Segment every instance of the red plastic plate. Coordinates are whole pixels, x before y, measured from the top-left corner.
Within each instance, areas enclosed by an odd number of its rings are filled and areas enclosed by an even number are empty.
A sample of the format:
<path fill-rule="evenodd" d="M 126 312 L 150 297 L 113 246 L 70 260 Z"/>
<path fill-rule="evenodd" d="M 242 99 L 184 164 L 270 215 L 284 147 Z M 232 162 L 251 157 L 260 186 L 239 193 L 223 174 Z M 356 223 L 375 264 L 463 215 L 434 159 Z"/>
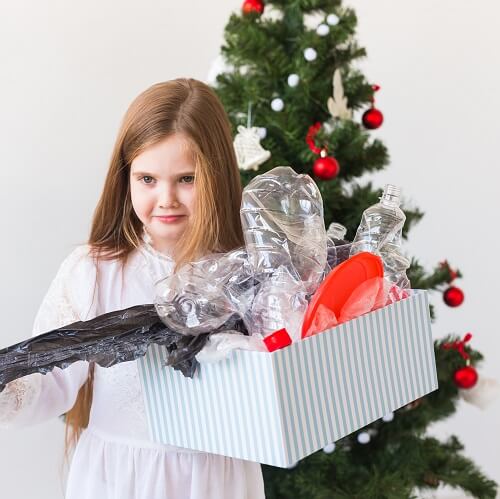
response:
<path fill-rule="evenodd" d="M 305 315 L 302 327 L 302 337 L 303 339 L 311 324 L 319 306 L 322 305 L 333 311 L 338 318 L 340 315 L 341 309 L 353 292 L 359 285 L 368 280 L 377 277 L 383 277 L 384 273 L 382 261 L 380 257 L 368 252 L 362 252 L 350 258 L 339 265 L 332 270 L 321 284 L 312 298 Z"/>

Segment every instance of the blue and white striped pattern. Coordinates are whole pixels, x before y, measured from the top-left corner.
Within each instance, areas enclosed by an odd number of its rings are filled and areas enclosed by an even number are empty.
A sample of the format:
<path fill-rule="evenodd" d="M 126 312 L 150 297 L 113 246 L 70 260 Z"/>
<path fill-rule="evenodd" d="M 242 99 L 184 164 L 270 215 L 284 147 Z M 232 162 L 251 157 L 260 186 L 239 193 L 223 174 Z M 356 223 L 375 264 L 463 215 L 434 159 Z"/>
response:
<path fill-rule="evenodd" d="M 284 467 L 288 466 L 325 446 L 416 399 L 438 388 L 427 296 L 427 292 L 417 291 L 412 297 L 361 317 L 272 353 L 235 350 L 228 359 L 214 364 L 203 364 L 193 380 L 163 365 L 164 347 L 153 345 L 138 363 L 152 438 L 162 443 Z"/>

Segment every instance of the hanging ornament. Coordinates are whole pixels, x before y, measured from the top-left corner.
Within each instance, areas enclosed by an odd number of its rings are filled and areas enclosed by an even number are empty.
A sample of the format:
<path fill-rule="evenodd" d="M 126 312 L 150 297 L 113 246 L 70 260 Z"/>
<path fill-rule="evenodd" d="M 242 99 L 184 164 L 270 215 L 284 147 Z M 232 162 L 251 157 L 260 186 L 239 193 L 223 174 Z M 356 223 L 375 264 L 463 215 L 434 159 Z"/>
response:
<path fill-rule="evenodd" d="M 376 97 L 372 96 L 371 101 L 371 108 L 366 111 L 365 112 L 362 117 L 363 124 L 366 128 L 371 130 L 379 128 L 382 124 L 384 119 L 382 112 L 375 107 L 375 98 Z M 371 85 L 374 93 L 380 90 L 380 86 L 376 85 Z"/>
<path fill-rule="evenodd" d="M 245 15 L 247 15 L 251 13 L 256 13 L 260 15 L 263 13 L 264 9 L 264 2 L 261 0 L 245 0 L 242 6 L 242 10 Z"/>
<path fill-rule="evenodd" d="M 261 140 L 265 139 L 267 135 L 267 129 L 264 127 L 258 127 L 258 131 L 259 137 Z"/>
<path fill-rule="evenodd" d="M 328 99 L 327 106 L 330 113 L 334 118 L 345 119 L 351 119 L 352 115 L 352 111 L 347 107 L 347 99 L 344 95 L 341 73 L 339 69 L 336 69 L 333 75 L 332 83 L 333 87 L 333 96 Z"/>
<path fill-rule="evenodd" d="M 466 362 L 465 366 L 458 369 L 454 372 L 453 379 L 456 386 L 461 389 L 471 389 L 477 382 L 478 378 L 478 374 L 475 368 L 470 365 L 470 356 L 465 349 L 465 344 L 471 340 L 472 335 L 470 332 L 465 334 L 464 338 L 451 343 L 446 343 L 442 345 L 442 348 L 446 350 L 456 350 Z"/>
<path fill-rule="evenodd" d="M 370 434 L 367 432 L 361 432 L 357 435 L 357 439 L 359 443 L 364 445 L 369 443 L 371 439 Z"/>
<path fill-rule="evenodd" d="M 316 160 L 313 165 L 313 172 L 315 176 L 323 180 L 330 180 L 334 178 L 338 175 L 340 168 L 338 161 L 333 157 L 324 156 L 326 157 L 321 157 Z"/>
<path fill-rule="evenodd" d="M 491 403 L 497 399 L 500 394 L 500 384 L 496 379 L 490 378 L 485 378 L 482 376 L 472 388 L 459 390 L 461 397 L 467 402 L 483 410 L 487 408 Z"/>
<path fill-rule="evenodd" d="M 451 285 L 457 277 L 461 277 L 460 272 L 451 268 L 447 260 L 440 263 L 440 268 L 448 274 L 446 278 L 447 281 L 450 285 L 443 293 L 443 299 L 446 304 L 451 307 L 455 307 L 459 306 L 463 303 L 464 299 L 464 295 L 463 291 L 459 288 L 455 286 Z"/>
<path fill-rule="evenodd" d="M 469 365 L 456 370 L 453 376 L 453 379 L 457 387 L 463 389 L 469 389 L 473 387 L 477 382 L 478 378 L 478 374 L 475 368 Z"/>
<path fill-rule="evenodd" d="M 313 172 L 315 176 L 323 180 L 330 180 L 336 177 L 340 170 L 340 166 L 337 160 L 332 156 L 327 156 L 327 151 L 326 147 L 320 148 L 315 145 L 314 139 L 321 127 L 321 123 L 318 122 L 309 128 L 306 138 L 306 142 L 313 153 L 320 155 L 320 158 L 316 159 L 313 165 Z"/>
<path fill-rule="evenodd" d="M 451 307 L 458 307 L 463 303 L 464 299 L 464 295 L 463 291 L 459 288 L 455 286 L 451 286 L 443 292 L 443 299 L 446 304 Z"/>
<path fill-rule="evenodd" d="M 282 111 L 284 108 L 284 101 L 280 98 L 274 98 L 271 102 L 271 107 L 273 111 L 278 112 Z"/>
<path fill-rule="evenodd" d="M 393 421 L 394 417 L 394 413 L 392 412 L 391 412 L 382 417 L 382 420 L 385 422 L 389 422 Z"/>
<path fill-rule="evenodd" d="M 330 443 L 332 444 L 328 444 L 323 448 L 323 452 L 327 454 L 330 454 L 334 452 L 336 447 L 335 443 Z"/>
<path fill-rule="evenodd" d="M 263 148 L 260 142 L 259 128 L 255 127 L 247 128 L 241 125 L 238 128 L 238 133 L 234 139 L 234 144 L 238 165 L 241 170 L 258 170 L 259 166 L 270 158 L 271 153 Z"/>
<path fill-rule="evenodd" d="M 308 61 L 310 62 L 315 60 L 317 57 L 317 51 L 313 48 L 309 47 L 304 50 L 304 58 Z"/>
<path fill-rule="evenodd" d="M 321 23 L 316 29 L 316 33 L 320 36 L 326 36 L 329 34 L 330 30 L 329 26 L 327 24 Z"/>
<path fill-rule="evenodd" d="M 300 78 L 298 74 L 290 74 L 288 77 L 287 82 L 290 87 L 295 87 L 299 84 Z"/>
<path fill-rule="evenodd" d="M 327 16 L 326 20 L 329 25 L 334 26 L 338 24 L 339 22 L 339 17 L 332 13 Z"/>
<path fill-rule="evenodd" d="M 260 143 L 262 136 L 262 129 L 258 127 L 252 127 L 252 105 L 250 101 L 248 106 L 247 121 L 247 128 L 241 125 L 237 127 L 238 132 L 234 139 L 234 146 L 237 162 L 240 170 L 257 170 L 260 165 L 269 159 L 271 155 L 270 151 L 265 150 Z"/>
<path fill-rule="evenodd" d="M 362 118 L 363 124 L 366 128 L 371 130 L 379 128 L 383 122 L 383 117 L 382 112 L 375 108 L 371 108 L 364 113 Z"/>

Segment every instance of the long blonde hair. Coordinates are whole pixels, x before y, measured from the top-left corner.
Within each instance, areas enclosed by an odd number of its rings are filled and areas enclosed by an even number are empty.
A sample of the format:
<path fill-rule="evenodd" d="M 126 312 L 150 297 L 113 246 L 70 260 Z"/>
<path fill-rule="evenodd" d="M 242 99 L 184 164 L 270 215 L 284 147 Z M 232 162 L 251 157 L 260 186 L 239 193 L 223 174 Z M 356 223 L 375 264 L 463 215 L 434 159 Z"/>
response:
<path fill-rule="evenodd" d="M 187 138 L 196 167 L 195 172 L 196 198 L 193 221 L 181 237 L 178 246 L 180 250 L 176 257 L 176 270 L 183 264 L 193 260 L 207 252 L 216 251 L 227 252 L 244 244 L 239 212 L 241 203 L 242 187 L 232 142 L 231 125 L 219 99 L 211 88 L 198 80 L 181 78 L 153 85 L 138 96 L 132 103 L 124 116 L 112 154 L 102 193 L 94 213 L 88 242 L 95 260 L 118 259 L 124 265 L 131 252 L 141 244 L 143 226 L 134 211 L 131 202 L 129 177 L 131 161 L 143 150 L 175 133 L 181 133 Z M 75 404 L 66 414 L 65 455 L 75 445 L 82 431 L 88 425 L 93 389 L 94 367 L 91 363 L 88 379 L 79 391 Z"/>

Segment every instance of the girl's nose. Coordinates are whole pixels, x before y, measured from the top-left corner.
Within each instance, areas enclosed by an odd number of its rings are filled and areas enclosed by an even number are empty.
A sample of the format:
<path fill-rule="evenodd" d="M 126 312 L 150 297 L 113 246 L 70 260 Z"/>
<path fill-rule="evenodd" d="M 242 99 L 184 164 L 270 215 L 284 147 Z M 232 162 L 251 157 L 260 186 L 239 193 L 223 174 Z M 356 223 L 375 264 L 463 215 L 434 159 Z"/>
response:
<path fill-rule="evenodd" d="M 179 206 L 179 202 L 178 202 L 176 194 L 175 189 L 168 185 L 162 192 L 159 199 L 159 206 L 162 208 L 175 208 Z"/>

